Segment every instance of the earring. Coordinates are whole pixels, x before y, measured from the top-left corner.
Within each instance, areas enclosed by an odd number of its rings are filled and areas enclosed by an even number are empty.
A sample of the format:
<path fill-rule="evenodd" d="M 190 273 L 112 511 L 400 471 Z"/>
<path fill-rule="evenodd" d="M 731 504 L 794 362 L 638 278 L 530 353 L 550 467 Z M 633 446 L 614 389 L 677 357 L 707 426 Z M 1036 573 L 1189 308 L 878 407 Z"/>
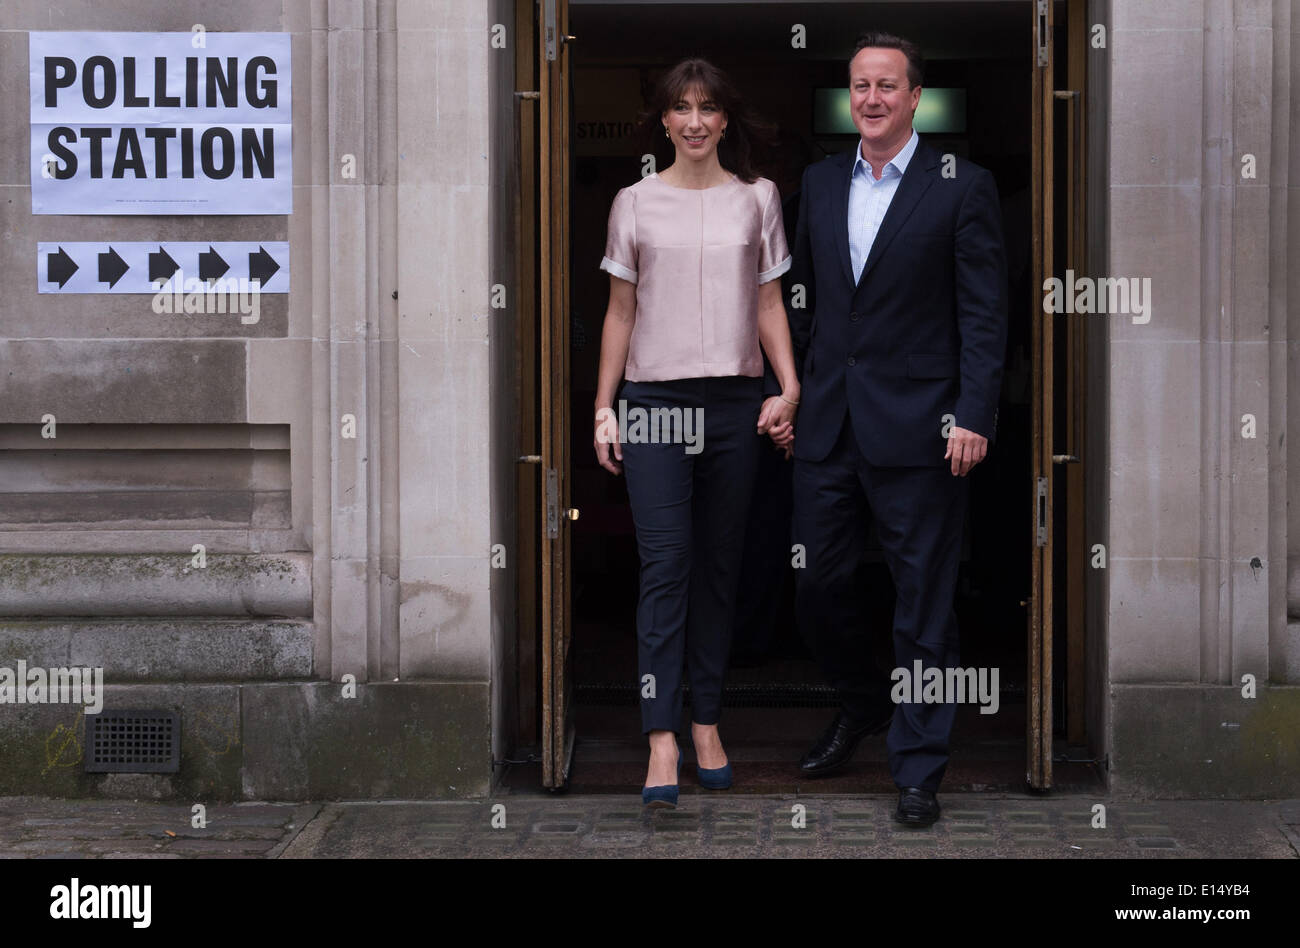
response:
<path fill-rule="evenodd" d="M 722 131 L 721 129 L 721 134 L 720 139 L 725 139 L 726 127 L 723 127 Z"/>
<path fill-rule="evenodd" d="M 669 132 L 667 126 L 664 126 L 665 137 L 671 140 L 671 137 Z"/>

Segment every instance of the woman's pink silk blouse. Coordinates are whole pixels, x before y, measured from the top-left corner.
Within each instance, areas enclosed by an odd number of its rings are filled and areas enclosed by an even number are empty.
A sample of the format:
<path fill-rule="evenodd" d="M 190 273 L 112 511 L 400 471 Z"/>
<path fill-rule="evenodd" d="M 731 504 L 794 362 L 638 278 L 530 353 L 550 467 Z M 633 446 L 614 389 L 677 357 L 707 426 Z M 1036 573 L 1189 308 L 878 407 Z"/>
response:
<path fill-rule="evenodd" d="M 666 184 L 654 173 L 617 192 L 609 214 L 606 250 L 599 268 L 636 285 L 636 313 L 624 375 L 628 381 L 657 381 L 686 378 L 764 374 L 758 332 L 758 285 L 779 277 L 791 267 L 778 190 L 772 181 L 759 177 L 751 185 L 734 176 L 729 182 L 706 189 L 683 189 Z"/>

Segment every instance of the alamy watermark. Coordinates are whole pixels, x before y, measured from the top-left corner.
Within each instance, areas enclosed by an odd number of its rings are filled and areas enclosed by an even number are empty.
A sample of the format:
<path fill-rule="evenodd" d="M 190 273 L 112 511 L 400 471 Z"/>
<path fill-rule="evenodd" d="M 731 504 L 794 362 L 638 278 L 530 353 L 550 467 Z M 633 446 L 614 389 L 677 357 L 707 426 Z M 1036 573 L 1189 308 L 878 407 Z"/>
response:
<path fill-rule="evenodd" d="M 16 669 L 0 665 L 0 704 L 85 704 L 87 713 L 96 714 L 103 709 L 103 668 L 56 668 L 28 667 L 24 660 L 19 660 Z"/>
<path fill-rule="evenodd" d="M 891 698 L 895 704 L 907 703 L 926 704 L 979 703 L 981 714 L 995 714 L 999 706 L 999 669 L 995 667 L 946 668 L 938 667 L 923 668 L 922 660 L 913 660 L 912 669 L 896 667 L 890 675 L 894 685 L 891 691 Z"/>
<path fill-rule="evenodd" d="M 1054 277 L 1046 279 L 1043 285 L 1044 296 L 1043 307 L 1045 313 L 1060 314 L 1131 314 L 1133 324 L 1147 324 L 1151 317 L 1151 278 L 1102 277 L 1098 279 L 1075 276 L 1075 271 L 1067 269 L 1064 280 Z"/>
<path fill-rule="evenodd" d="M 159 314 L 237 313 L 241 315 L 240 322 L 245 325 L 256 324 L 260 319 L 261 280 L 244 278 L 219 278 L 208 282 L 193 276 L 185 279 L 183 270 L 178 269 L 166 282 L 154 281 L 158 291 L 152 298 L 152 310 Z"/>
<path fill-rule="evenodd" d="M 629 407 L 625 399 L 619 399 L 617 416 L 612 408 L 602 408 L 597 411 L 597 427 L 596 436 L 599 443 L 612 443 L 616 439 L 621 444 L 660 443 L 685 445 L 685 454 L 698 454 L 703 449 L 704 408 L 660 407 L 646 408 L 639 406 Z"/>
<path fill-rule="evenodd" d="M 81 884 L 79 878 L 72 877 L 68 885 L 57 885 L 51 888 L 50 917 L 56 919 L 130 919 L 134 928 L 148 928 L 151 923 L 151 903 L 152 887 L 148 884 L 114 885 Z"/>

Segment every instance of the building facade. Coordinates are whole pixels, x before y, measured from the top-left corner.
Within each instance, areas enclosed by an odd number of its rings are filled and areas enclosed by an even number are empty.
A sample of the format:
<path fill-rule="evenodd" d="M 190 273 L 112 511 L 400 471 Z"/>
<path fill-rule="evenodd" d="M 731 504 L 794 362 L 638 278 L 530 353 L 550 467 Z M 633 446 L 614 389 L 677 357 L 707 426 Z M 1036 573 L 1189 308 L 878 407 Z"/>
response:
<path fill-rule="evenodd" d="M 547 498 L 546 472 L 559 462 L 535 441 L 546 340 L 533 349 L 562 219 L 545 171 L 560 143 L 542 131 L 566 82 L 564 24 L 618 5 L 497 0 L 123 0 L 113 3 L 11 0 L 0 9 L 0 231 L 0 666 L 102 668 L 105 710 L 164 709 L 179 714 L 180 768 L 168 773 L 89 773 L 86 710 L 68 702 L 0 703 L 0 794 L 164 796 L 188 799 L 480 798 L 491 794 L 507 759 L 539 743 L 555 671 L 540 616 L 557 614 L 541 591 L 565 556 L 548 535 L 580 499 L 561 464 L 559 496 Z M 1074 588 L 1084 632 L 1067 658 L 1086 684 L 1079 726 L 1113 793 L 1255 798 L 1300 794 L 1300 447 L 1288 436 L 1300 414 L 1300 267 L 1300 13 L 1300 0 L 1093 0 L 1078 10 L 1056 3 L 1057 29 L 1075 15 L 1087 40 L 1079 92 L 1087 200 L 1076 205 L 1089 278 L 1149 278 L 1149 319 L 1094 316 L 1083 322 L 1079 516 L 1058 589 Z M 62 31 L 192 33 L 288 33 L 293 61 L 291 214 L 34 214 L 29 33 Z M 150 294 L 42 292 L 38 244 L 69 242 L 288 242 L 292 291 L 262 294 L 256 323 L 232 313 L 159 313 Z M 1036 0 L 989 5 L 1024 11 L 1026 52 Z M 969 4 L 882 4 L 922 15 Z M 829 61 L 852 46 L 824 46 Z"/>

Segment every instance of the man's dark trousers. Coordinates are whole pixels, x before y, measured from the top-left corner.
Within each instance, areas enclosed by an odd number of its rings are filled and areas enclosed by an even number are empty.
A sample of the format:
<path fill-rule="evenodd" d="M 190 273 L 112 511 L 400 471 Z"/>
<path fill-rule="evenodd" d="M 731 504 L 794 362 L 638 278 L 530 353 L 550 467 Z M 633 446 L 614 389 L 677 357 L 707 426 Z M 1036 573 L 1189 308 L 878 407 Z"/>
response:
<path fill-rule="evenodd" d="M 1006 336 L 1006 272 L 997 189 L 990 172 L 954 155 L 943 155 L 921 140 L 904 172 L 860 270 L 855 270 L 849 240 L 848 209 L 856 147 L 806 168 L 791 267 L 786 276 L 787 308 L 801 389 L 794 449 L 795 540 L 805 545 L 809 563 L 798 572 L 801 624 L 818 647 L 827 675 L 847 690 L 846 702 L 858 701 L 871 667 L 860 610 L 849 602 L 850 579 L 860 557 L 866 511 L 873 515 L 897 592 L 894 626 L 895 664 L 911 673 L 918 658 L 923 668 L 957 667 L 957 633 L 953 604 L 968 485 L 944 458 L 952 428 L 994 440 Z M 895 784 L 936 791 L 944 772 L 954 706 L 919 702 L 896 707 L 887 741 Z"/>
<path fill-rule="evenodd" d="M 953 475 L 947 464 L 924 467 L 888 467 L 871 465 L 862 457 L 846 413 L 844 425 L 832 451 L 821 462 L 794 460 L 794 541 L 806 547 L 807 565 L 798 571 L 797 606 L 812 648 L 850 716 L 865 720 L 882 703 L 881 683 L 873 668 L 873 630 L 864 626 L 860 588 L 855 580 L 865 547 L 864 522 L 872 516 L 897 593 L 893 627 L 894 661 L 911 675 L 916 659 L 926 668 L 959 667 L 958 630 L 953 607 L 969 481 Z M 948 763 L 948 742 L 955 714 L 954 703 L 912 703 L 910 688 L 905 701 L 896 706 L 887 738 L 890 768 L 896 785 L 937 791 Z"/>

